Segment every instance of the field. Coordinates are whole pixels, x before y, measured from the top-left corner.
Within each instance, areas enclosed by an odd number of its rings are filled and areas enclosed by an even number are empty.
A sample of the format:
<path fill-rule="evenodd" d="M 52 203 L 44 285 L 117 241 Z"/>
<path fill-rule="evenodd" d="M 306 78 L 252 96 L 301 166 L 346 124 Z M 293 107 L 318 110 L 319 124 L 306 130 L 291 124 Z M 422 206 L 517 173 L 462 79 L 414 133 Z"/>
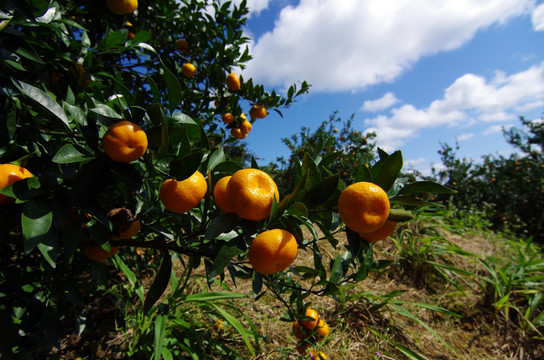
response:
<path fill-rule="evenodd" d="M 343 302 L 325 297 L 311 297 L 307 300 L 327 321 L 331 329 L 330 334 L 320 349 L 332 359 L 537 359 L 544 357 L 544 344 L 540 331 L 520 319 L 525 300 L 515 293 L 531 290 L 523 287 L 529 279 L 539 279 L 538 292 L 542 287 L 543 263 L 541 249 L 486 230 L 466 228 L 462 224 L 433 219 L 437 221 L 414 221 L 398 230 L 393 237 L 377 244 L 374 249 L 376 258 L 393 262 L 386 270 L 374 272 L 363 282 L 347 285 Z M 190 323 L 195 332 L 209 333 L 209 338 L 203 336 L 210 350 L 226 345 L 239 355 L 223 356 L 208 354 L 206 358 L 283 359 L 300 359 L 296 349 L 297 339 L 292 335 L 291 322 L 280 320 L 285 314 L 284 305 L 268 292 L 257 301 L 249 296 L 224 303 L 225 307 L 244 315 L 244 326 L 254 327 L 257 333 L 252 342 L 257 351 L 255 355 L 249 354 L 241 335 L 224 319 L 215 312 L 200 306 L 190 306 L 177 315 L 180 319 L 167 319 L 169 327 L 181 320 Z M 135 330 L 128 328 L 118 308 L 97 300 L 87 310 L 98 324 L 83 331 L 82 336 L 65 339 L 59 353 L 64 358 L 74 358 L 91 354 L 90 358 L 124 358 Z M 205 271 L 202 267 L 195 270 L 193 286 L 187 288 L 187 293 L 230 291 L 242 294 L 250 294 L 252 289 L 251 281 L 237 281 L 236 287 L 227 276 L 224 282 L 207 287 Z M 494 286 L 503 286 L 512 298 L 498 305 Z M 313 263 L 311 251 L 302 251 L 293 266 Z M 511 284 L 499 284 L 490 269 L 506 271 L 501 275 L 510 277 Z M 536 257 L 535 267 L 528 266 L 524 269 L 518 258 L 522 254 L 527 258 Z M 338 235 L 339 247 L 348 245 L 345 236 Z M 329 258 L 334 252 L 330 244 L 322 253 Z M 223 329 L 217 329 L 217 319 L 222 320 Z M 174 268 L 181 273 L 184 267 L 179 263 Z M 126 279 L 120 278 L 120 284 L 126 283 Z M 105 335 L 102 329 L 110 329 Z M 484 260 L 490 267 L 482 265 Z"/>

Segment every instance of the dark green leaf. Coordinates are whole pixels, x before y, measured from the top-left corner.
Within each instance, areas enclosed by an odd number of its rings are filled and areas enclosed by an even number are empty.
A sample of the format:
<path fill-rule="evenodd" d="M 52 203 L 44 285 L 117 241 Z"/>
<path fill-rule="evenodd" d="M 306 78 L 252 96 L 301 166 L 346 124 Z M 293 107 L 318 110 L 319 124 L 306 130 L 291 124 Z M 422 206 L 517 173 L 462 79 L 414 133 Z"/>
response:
<path fill-rule="evenodd" d="M 53 218 L 53 215 L 48 201 L 44 199 L 37 199 L 27 202 L 24 207 L 21 218 L 21 224 L 23 233 L 25 254 L 29 254 L 43 240 L 51 227 Z"/>
<path fill-rule="evenodd" d="M 189 177 L 197 171 L 200 166 L 204 153 L 203 149 L 186 156 L 179 159 L 175 159 L 171 164 L 170 172 L 170 176 L 179 181 L 183 180 Z"/>
<path fill-rule="evenodd" d="M 355 181 L 358 182 L 373 182 L 372 175 L 370 169 L 366 166 L 360 166 L 355 178 Z"/>
<path fill-rule="evenodd" d="M 336 284 L 341 280 L 344 274 L 342 264 L 343 260 L 341 255 L 339 254 L 338 253 L 335 259 L 331 270 L 331 274 L 329 280 L 331 283 Z"/>
<path fill-rule="evenodd" d="M 54 163 L 65 164 L 79 162 L 87 160 L 91 157 L 79 151 L 74 145 L 70 144 L 66 144 L 60 148 L 55 155 L 52 160 Z"/>
<path fill-rule="evenodd" d="M 161 101 L 161 97 L 160 92 L 156 84 L 152 78 L 148 75 L 147 74 L 146 78 L 150 88 L 153 98 L 153 103 L 160 103 Z"/>
<path fill-rule="evenodd" d="M 107 105 L 96 102 L 95 107 L 90 109 L 89 111 L 96 113 L 107 118 L 116 119 L 124 119 L 124 117 L 118 113 L 112 108 Z"/>
<path fill-rule="evenodd" d="M 170 254 L 167 251 L 163 256 L 159 270 L 151 286 L 148 291 L 147 295 L 145 299 L 143 310 L 146 315 L 153 306 L 162 295 L 166 289 L 168 285 L 172 270 L 172 262 Z"/>
<path fill-rule="evenodd" d="M 386 192 L 390 190 L 398 176 L 403 166 L 403 158 L 402 153 L 399 149 L 392 154 L 387 157 L 383 162 L 378 174 L 376 181 L 377 185 L 378 185 Z"/>
<path fill-rule="evenodd" d="M 323 180 L 318 183 L 309 190 L 307 190 L 302 200 L 309 208 L 314 208 L 320 205 L 329 199 L 329 198 L 334 192 L 338 184 L 339 179 L 339 175 L 336 174 Z"/>
<path fill-rule="evenodd" d="M 47 110 L 61 120 L 66 127 L 66 129 L 70 130 L 69 121 L 64 111 L 60 105 L 51 97 L 46 93 L 40 89 L 28 84 L 21 81 L 13 82 L 20 88 L 22 92 L 32 100 L 40 104 L 43 108 Z"/>
<path fill-rule="evenodd" d="M 214 239 L 223 233 L 227 233 L 233 230 L 237 222 L 237 216 L 233 214 L 221 214 L 213 219 L 210 223 L 206 229 L 205 235 L 205 239 Z"/>
<path fill-rule="evenodd" d="M 208 161 L 207 172 L 209 171 L 213 171 L 216 166 L 226 160 L 223 148 L 220 148 L 213 152 L 210 157 Z"/>
<path fill-rule="evenodd" d="M 163 64 L 161 67 L 163 71 L 163 78 L 166 84 L 167 89 L 168 101 L 168 107 L 171 112 L 180 104 L 181 100 L 182 93 L 182 89 L 180 84 L 175 75 Z"/>
<path fill-rule="evenodd" d="M 414 215 L 409 211 L 402 209 L 390 209 L 390 214 L 389 212 L 388 220 L 395 222 L 403 222 L 408 221 L 414 219 Z"/>
<path fill-rule="evenodd" d="M 252 285 L 252 289 L 254 294 L 258 294 L 261 292 L 263 284 L 262 274 L 256 271 L 253 272 Z"/>

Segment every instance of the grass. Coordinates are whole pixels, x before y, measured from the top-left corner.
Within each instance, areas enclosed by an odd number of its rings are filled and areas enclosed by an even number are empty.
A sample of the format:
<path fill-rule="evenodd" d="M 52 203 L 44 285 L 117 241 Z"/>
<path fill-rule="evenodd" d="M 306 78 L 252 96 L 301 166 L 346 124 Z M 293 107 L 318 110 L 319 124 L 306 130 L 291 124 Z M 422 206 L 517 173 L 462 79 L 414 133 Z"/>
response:
<path fill-rule="evenodd" d="M 371 272 L 365 281 L 344 285 L 345 303 L 326 297 L 310 296 L 307 300 L 330 325 L 330 335 L 319 348 L 332 359 L 534 359 L 544 358 L 544 262 L 541 248 L 529 242 L 503 236 L 470 226 L 476 220 L 447 218 L 446 222 L 436 221 L 436 214 L 424 213 L 412 222 L 400 227 L 392 238 L 374 245 L 376 259 L 392 260 L 392 265 L 380 272 Z M 285 317 L 285 307 L 268 291 L 256 301 L 252 297 L 218 296 L 219 293 L 251 294 L 252 282 L 238 280 L 236 286 L 226 278 L 224 282 L 217 282 L 209 289 L 202 268 L 196 268 L 183 292 L 185 301 L 171 299 L 166 295 L 166 307 L 161 306 L 154 324 L 142 329 L 132 324 L 138 317 L 138 305 L 123 315 L 127 320 L 116 329 L 120 335 L 109 336 L 95 342 L 104 357 L 119 358 L 119 352 L 131 349 L 136 354 L 134 333 L 143 333 L 138 341 L 144 343 L 150 358 L 169 358 L 167 353 L 159 353 L 153 348 L 159 343 L 165 348 L 178 348 L 180 352 L 175 358 L 192 358 L 181 354 L 198 353 L 196 358 L 223 359 L 301 359 L 295 349 L 297 341 L 291 333 L 291 323 L 280 320 Z M 311 251 L 300 251 L 295 266 L 313 262 Z M 333 258 L 335 251 L 325 240 L 321 253 L 324 257 Z M 196 301 L 200 292 L 211 292 L 213 299 L 209 301 Z M 342 232 L 338 235 L 339 247 L 348 242 Z M 137 302 L 141 301 L 139 290 L 133 290 L 132 298 Z M 219 332 L 214 326 L 219 319 L 226 325 Z M 107 350 L 109 345 L 120 343 L 120 337 L 127 343 Z M 179 264 L 174 269 L 180 276 L 184 267 Z"/>

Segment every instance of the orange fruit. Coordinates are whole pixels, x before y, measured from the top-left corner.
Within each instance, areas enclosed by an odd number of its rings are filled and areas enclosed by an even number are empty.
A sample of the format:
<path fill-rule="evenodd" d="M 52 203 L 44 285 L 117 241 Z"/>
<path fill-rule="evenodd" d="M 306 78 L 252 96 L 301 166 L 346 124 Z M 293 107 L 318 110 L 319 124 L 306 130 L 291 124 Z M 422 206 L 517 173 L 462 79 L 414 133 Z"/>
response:
<path fill-rule="evenodd" d="M 234 122 L 234 116 L 230 113 L 224 113 L 222 117 L 222 121 L 226 124 L 230 124 Z"/>
<path fill-rule="evenodd" d="M 359 182 L 349 186 L 343 190 L 338 201 L 338 209 L 340 217 L 347 227 L 356 232 L 361 233 L 369 233 L 375 231 L 384 225 L 389 215 L 390 203 L 387 194 L 382 188 L 375 184 L 368 182 Z"/>
<path fill-rule="evenodd" d="M 240 128 L 241 132 L 247 136 L 251 130 L 252 128 L 252 124 L 246 119 L 240 124 Z"/>
<path fill-rule="evenodd" d="M 232 176 L 225 176 L 218 181 L 215 185 L 214 190 L 214 197 L 217 207 L 226 213 L 232 213 L 233 211 L 232 207 L 228 199 L 227 190 L 227 185 L 231 177 Z"/>
<path fill-rule="evenodd" d="M 0 188 L 3 188 L 16 182 L 26 178 L 33 177 L 33 174 L 25 168 L 21 166 L 10 164 L 0 164 Z M 15 199 L 5 195 L 0 194 L 0 207 L 14 202 Z"/>
<path fill-rule="evenodd" d="M 317 312 L 313 309 L 309 308 L 307 308 L 304 314 L 304 318 L 301 322 L 302 326 L 308 330 L 312 330 L 318 325 L 318 321 L 319 317 Z"/>
<path fill-rule="evenodd" d="M 324 320 L 320 319 L 319 320 L 317 326 L 315 330 L 315 335 L 316 339 L 320 340 L 320 341 L 326 338 L 329 334 L 330 329 L 328 325 Z"/>
<path fill-rule="evenodd" d="M 308 342 L 304 341 L 300 341 L 299 343 L 298 341 L 296 348 L 295 348 L 300 355 L 302 355 L 306 354 L 309 349 L 311 348 L 311 344 Z"/>
<path fill-rule="evenodd" d="M 189 42 L 184 39 L 179 39 L 175 41 L 175 45 L 178 51 L 183 54 L 184 53 L 186 53 L 189 49 Z"/>
<path fill-rule="evenodd" d="M 304 328 L 297 320 L 295 320 L 292 325 L 293 333 L 294 336 L 299 339 L 304 339 L 308 337 L 309 335 L 309 331 Z"/>
<path fill-rule="evenodd" d="M 192 77 L 194 76 L 196 72 L 196 66 L 190 63 L 185 63 L 182 67 L 182 74 L 187 77 Z"/>
<path fill-rule="evenodd" d="M 263 220 L 269 218 L 274 196 L 279 203 L 279 194 L 277 186 L 273 179 L 264 171 L 257 169 L 248 168 L 239 170 L 233 174 L 227 185 L 227 191 L 229 200 L 234 211 L 237 215 L 244 219 L 256 221 Z"/>
<path fill-rule="evenodd" d="M 116 247 L 110 246 L 110 251 L 107 251 L 103 249 L 100 245 L 89 245 L 84 247 L 84 254 L 90 259 L 96 261 L 103 261 L 112 257 L 118 252 L 119 248 L 120 247 Z"/>
<path fill-rule="evenodd" d="M 232 128 L 231 131 L 231 136 L 232 136 L 237 139 L 244 139 L 247 137 L 247 133 L 243 133 L 241 129 L 239 128 Z"/>
<path fill-rule="evenodd" d="M 226 81 L 228 90 L 231 92 L 233 92 L 238 91 L 241 87 L 240 79 L 238 74 L 234 73 L 230 73 L 227 77 Z"/>
<path fill-rule="evenodd" d="M 292 234 L 285 230 L 281 229 L 272 229 L 260 233 L 251 243 L 249 249 L 249 259 L 252 266 L 255 270 L 262 274 L 271 274 L 279 272 L 287 268 L 296 258 L 298 251 L 298 246 L 296 240 Z"/>
<path fill-rule="evenodd" d="M 107 0 L 106 4 L 110 11 L 117 15 L 123 15 L 132 13 L 137 9 L 138 5 L 138 1 L 136 0 Z"/>
<path fill-rule="evenodd" d="M 310 359 L 315 360 L 327 360 L 327 355 L 322 352 L 317 351 L 314 349 L 309 349 Z"/>
<path fill-rule="evenodd" d="M 251 118 L 257 119 L 261 119 L 267 116 L 267 111 L 264 105 L 253 105 L 249 112 Z"/>
<path fill-rule="evenodd" d="M 146 133 L 137 125 L 124 119 L 123 121 L 118 122 L 109 127 L 102 140 L 105 153 L 114 161 L 124 163 L 128 163 L 136 160 L 142 156 L 146 151 L 148 144 Z"/>
<path fill-rule="evenodd" d="M 141 224 L 139 220 L 135 220 L 133 221 L 119 226 L 119 235 L 112 233 L 110 236 L 110 240 L 115 240 L 128 239 L 136 235 L 139 231 L 141 227 Z"/>
<path fill-rule="evenodd" d="M 368 233 L 359 233 L 360 238 L 365 241 L 370 242 L 375 242 L 386 239 L 388 237 L 396 230 L 397 223 L 389 220 L 387 220 L 383 226 L 372 232 Z"/>
<path fill-rule="evenodd" d="M 185 180 L 179 181 L 172 179 L 168 179 L 164 181 L 160 188 L 160 200 L 167 210 L 177 213 L 184 213 L 196 207 L 206 194 L 207 190 L 207 182 L 203 175 L 198 170 L 195 173 Z"/>

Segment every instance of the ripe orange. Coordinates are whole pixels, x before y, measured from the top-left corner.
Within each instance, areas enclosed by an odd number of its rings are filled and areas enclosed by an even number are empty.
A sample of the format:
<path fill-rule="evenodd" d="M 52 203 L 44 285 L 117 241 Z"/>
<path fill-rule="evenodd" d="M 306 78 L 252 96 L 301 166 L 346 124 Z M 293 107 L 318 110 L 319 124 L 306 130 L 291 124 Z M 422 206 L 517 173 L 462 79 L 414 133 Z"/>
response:
<path fill-rule="evenodd" d="M 227 191 L 229 200 L 234 211 L 237 215 L 244 219 L 256 221 L 263 220 L 269 218 L 274 196 L 279 203 L 279 194 L 277 186 L 273 179 L 266 173 L 261 170 L 248 168 L 239 170 L 233 174 L 227 186 Z"/>
<path fill-rule="evenodd" d="M 309 351 L 310 355 L 310 359 L 315 360 L 327 360 L 327 355 L 322 352 L 317 351 L 314 349 L 310 349 Z"/>
<path fill-rule="evenodd" d="M 255 105 L 250 109 L 249 113 L 251 118 L 257 119 L 261 119 L 266 117 L 267 115 L 267 111 L 264 105 Z"/>
<path fill-rule="evenodd" d="M 296 240 L 292 234 L 285 230 L 281 229 L 274 229 L 261 232 L 251 243 L 249 249 L 249 259 L 252 266 L 255 270 L 262 274 L 271 274 L 279 272 L 287 268 L 296 258 L 298 251 L 298 246 Z"/>
<path fill-rule="evenodd" d="M 96 261 L 103 261 L 112 257 L 118 252 L 119 248 L 120 247 L 116 247 L 110 246 L 110 251 L 107 251 L 103 249 L 100 245 L 89 245 L 84 247 L 84 254 L 90 259 Z"/>
<path fill-rule="evenodd" d="M 302 355 L 306 354 L 309 349 L 311 348 L 311 344 L 308 342 L 304 341 L 300 341 L 299 343 L 298 341 L 296 348 L 295 348 L 300 355 Z"/>
<path fill-rule="evenodd" d="M 347 227 L 356 232 L 361 233 L 369 233 L 375 231 L 384 225 L 389 215 L 390 203 L 387 194 L 382 188 L 375 184 L 368 182 L 359 182 L 349 186 L 343 190 L 338 201 L 338 209 L 340 217 Z"/>
<path fill-rule="evenodd" d="M 227 77 L 226 81 L 227 83 L 227 87 L 230 92 L 234 92 L 240 90 L 241 86 L 239 75 L 235 73 L 230 73 Z"/>
<path fill-rule="evenodd" d="M 119 235 L 112 233 L 110 236 L 110 240 L 115 240 L 128 239 L 136 235 L 139 231 L 141 227 L 141 224 L 139 220 L 135 220 L 133 221 L 119 226 Z"/>
<path fill-rule="evenodd" d="M 111 12 L 112 12 L 117 15 L 123 15 L 132 13 L 137 9 L 138 5 L 138 1 L 136 0 L 107 0 L 107 6 Z"/>
<path fill-rule="evenodd" d="M 328 325 L 324 320 L 320 319 L 319 320 L 317 326 L 315 330 L 315 337 L 320 341 L 325 339 L 329 334 L 330 329 Z"/>
<path fill-rule="evenodd" d="M 214 192 L 214 197 L 217 207 L 226 213 L 232 213 L 233 211 L 232 207 L 228 199 L 227 190 L 227 185 L 231 177 L 232 176 L 225 176 L 218 181 L 215 185 Z"/>
<path fill-rule="evenodd" d="M 245 133 L 246 137 L 248 135 L 252 128 L 252 125 L 246 118 L 240 125 L 240 129 L 244 135 Z"/>
<path fill-rule="evenodd" d="M 21 166 L 10 164 L 0 164 L 0 188 L 3 188 L 25 178 L 33 177 L 33 174 L 25 168 Z M 0 207 L 14 202 L 15 199 L 5 195 L 0 194 Z"/>
<path fill-rule="evenodd" d="M 389 220 L 387 220 L 383 226 L 372 232 L 368 233 L 359 233 L 360 238 L 365 241 L 370 242 L 375 242 L 386 239 L 388 237 L 396 230 L 397 223 Z"/>
<path fill-rule="evenodd" d="M 234 138 L 239 139 L 244 139 L 247 137 L 247 133 L 241 132 L 243 131 L 239 128 L 232 128 L 231 130 L 231 134 Z"/>
<path fill-rule="evenodd" d="M 168 179 L 161 185 L 159 194 L 162 204 L 170 211 L 177 213 L 184 213 L 192 209 L 197 206 L 199 202 L 203 199 L 207 191 L 207 182 L 203 175 L 198 170 L 195 173 L 185 180 L 179 181 L 172 179 Z"/>
<path fill-rule="evenodd" d="M 314 309 L 308 308 L 307 307 L 304 314 L 304 318 L 301 322 L 302 326 L 308 330 L 313 330 L 318 324 L 319 315 L 318 314 Z"/>
<path fill-rule="evenodd" d="M 224 113 L 222 117 L 222 121 L 226 124 L 230 124 L 234 122 L 234 116 L 230 113 Z"/>
<path fill-rule="evenodd" d="M 187 77 L 192 77 L 195 75 L 196 71 L 196 66 L 190 63 L 185 63 L 182 67 L 182 74 Z"/>
<path fill-rule="evenodd" d="M 187 40 L 183 39 L 178 39 L 177 41 L 176 39 L 175 45 L 178 51 L 183 54 L 184 53 L 186 53 L 189 49 L 189 44 Z"/>
<path fill-rule="evenodd" d="M 299 339 L 304 339 L 308 337 L 310 333 L 307 329 L 305 329 L 296 319 L 293 323 L 292 327 L 294 336 Z"/>
<path fill-rule="evenodd" d="M 102 140 L 105 153 L 113 160 L 122 163 L 128 163 L 136 160 L 144 154 L 147 148 L 148 144 L 146 133 L 137 124 L 124 120 L 119 122 L 118 122 L 109 127 Z"/>

